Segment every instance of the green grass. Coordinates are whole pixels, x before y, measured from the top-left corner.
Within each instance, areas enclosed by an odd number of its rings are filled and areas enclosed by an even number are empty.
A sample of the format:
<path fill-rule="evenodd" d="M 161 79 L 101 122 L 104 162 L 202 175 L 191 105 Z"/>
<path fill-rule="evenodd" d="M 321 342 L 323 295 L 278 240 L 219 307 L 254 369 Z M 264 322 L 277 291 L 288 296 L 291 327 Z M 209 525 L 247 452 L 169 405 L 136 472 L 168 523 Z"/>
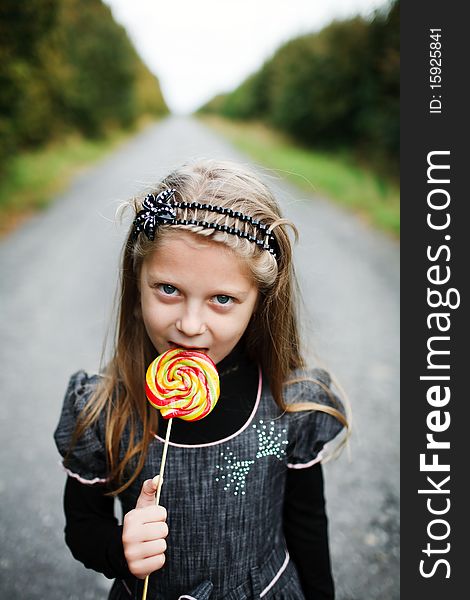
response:
<path fill-rule="evenodd" d="M 302 147 L 283 135 L 259 123 L 234 122 L 211 116 L 201 118 L 205 122 L 227 137 L 240 149 L 256 160 L 260 164 L 273 168 L 285 177 L 310 193 L 324 196 L 338 202 L 357 213 L 363 218 L 374 225 L 398 237 L 400 229 L 400 216 L 399 187 L 397 183 L 380 176 L 360 164 L 349 152 L 328 153 Z"/>
<path fill-rule="evenodd" d="M 11 158 L 5 170 L 4 176 L 0 182 L 0 235 L 7 233 L 31 215 L 47 206 L 57 194 L 66 188 L 72 177 L 104 156 L 131 135 L 135 134 L 135 130 L 129 131 L 116 130 L 110 133 L 105 139 L 95 140 L 85 139 L 75 135 L 50 144 L 34 151 L 23 152 Z"/>

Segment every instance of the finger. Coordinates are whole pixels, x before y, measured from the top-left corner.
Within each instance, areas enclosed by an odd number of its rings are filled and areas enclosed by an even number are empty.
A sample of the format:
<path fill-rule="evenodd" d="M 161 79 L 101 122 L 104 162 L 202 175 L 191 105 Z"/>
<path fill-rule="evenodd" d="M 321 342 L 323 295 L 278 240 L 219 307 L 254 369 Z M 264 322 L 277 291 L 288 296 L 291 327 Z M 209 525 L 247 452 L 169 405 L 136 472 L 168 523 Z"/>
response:
<path fill-rule="evenodd" d="M 159 477 L 157 476 L 152 479 L 145 480 L 142 487 L 139 497 L 136 504 L 136 508 L 143 508 L 147 506 L 155 505 L 155 497 L 157 489 Z"/>
<path fill-rule="evenodd" d="M 167 548 L 167 544 L 165 539 L 151 540 L 153 541 L 144 542 L 142 545 L 142 551 L 141 558 L 143 559 L 150 558 L 164 554 Z"/>
<path fill-rule="evenodd" d="M 141 542 L 138 544 L 132 546 L 125 554 L 126 560 L 134 565 L 140 561 L 157 556 L 164 553 L 168 547 L 165 539 L 159 539 L 146 542 Z"/>
<path fill-rule="evenodd" d="M 158 506 L 154 504 L 154 505 L 144 507 L 138 511 L 138 516 L 140 523 L 145 524 L 150 523 L 161 522 L 165 522 L 167 518 L 167 512 L 165 508 L 166 507 Z"/>
<path fill-rule="evenodd" d="M 146 523 L 144 528 L 142 528 L 141 541 L 146 542 L 166 538 L 168 535 L 168 525 L 164 522 L 159 522 L 157 523 L 154 522 L 150 523 Z"/>
<path fill-rule="evenodd" d="M 160 554 L 160 555 L 149 558 L 142 559 L 133 564 L 132 572 L 137 578 L 144 579 L 148 575 L 162 568 L 165 563 L 165 554 Z"/>

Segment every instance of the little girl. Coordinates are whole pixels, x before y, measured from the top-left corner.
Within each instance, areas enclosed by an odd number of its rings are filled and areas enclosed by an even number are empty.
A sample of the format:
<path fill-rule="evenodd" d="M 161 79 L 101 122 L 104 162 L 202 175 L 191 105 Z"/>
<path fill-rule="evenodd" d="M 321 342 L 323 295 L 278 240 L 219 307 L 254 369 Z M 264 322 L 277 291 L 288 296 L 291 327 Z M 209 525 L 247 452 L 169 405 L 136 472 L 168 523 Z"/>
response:
<path fill-rule="evenodd" d="M 205 161 L 183 166 L 163 179 L 145 199 L 134 202 L 135 215 L 123 252 L 120 303 L 114 355 L 100 375 L 90 376 L 79 370 L 70 380 L 55 437 L 68 476 L 65 489 L 66 542 L 77 560 L 115 580 L 109 596 L 110 600 L 141 599 L 144 578 L 151 573 L 147 598 L 162 600 L 238 600 L 260 598 L 283 600 L 318 600 L 334 598 L 320 461 L 326 456 L 326 445 L 347 425 L 342 406 L 331 389 L 329 375 L 321 369 L 308 370 L 301 355 L 294 294 L 295 288 L 291 244 L 286 228 L 293 225 L 281 217 L 279 206 L 268 189 L 250 171 L 231 163 Z M 202 350 L 216 363 L 220 378 L 221 396 L 213 412 L 197 423 L 174 419 L 160 506 L 155 506 L 155 492 L 167 423 L 146 399 L 144 388 L 146 368 L 157 355 L 175 347 Z M 121 501 L 124 518 L 121 526 L 114 515 L 114 495 Z"/>

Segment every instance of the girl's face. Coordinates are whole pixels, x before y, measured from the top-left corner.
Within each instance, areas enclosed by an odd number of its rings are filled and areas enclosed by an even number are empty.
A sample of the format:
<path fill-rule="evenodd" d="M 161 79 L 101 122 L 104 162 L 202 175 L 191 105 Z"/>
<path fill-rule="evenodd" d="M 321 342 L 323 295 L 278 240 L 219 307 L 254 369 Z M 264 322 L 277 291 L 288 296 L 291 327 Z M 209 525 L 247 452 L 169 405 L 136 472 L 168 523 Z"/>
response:
<path fill-rule="evenodd" d="M 222 244 L 207 240 L 202 241 L 190 232 L 178 231 L 176 235 L 168 236 L 143 262 L 140 275 L 141 309 L 146 331 L 156 350 L 160 354 L 172 348 L 181 347 L 205 352 L 216 364 L 230 353 L 242 336 L 254 311 L 258 297 L 258 291 L 246 265 L 233 251 Z"/>

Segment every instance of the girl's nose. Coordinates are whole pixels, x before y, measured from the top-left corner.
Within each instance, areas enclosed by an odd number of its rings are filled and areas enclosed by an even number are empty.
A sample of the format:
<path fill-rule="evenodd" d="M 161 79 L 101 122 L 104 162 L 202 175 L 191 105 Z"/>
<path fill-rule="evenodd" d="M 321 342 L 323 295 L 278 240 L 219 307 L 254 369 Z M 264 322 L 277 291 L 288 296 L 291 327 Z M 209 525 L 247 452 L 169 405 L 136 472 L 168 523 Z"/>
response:
<path fill-rule="evenodd" d="M 207 328 L 202 317 L 201 311 L 200 311 L 193 307 L 186 307 L 184 312 L 176 322 L 176 327 L 180 332 L 188 337 L 191 337 L 199 335 L 205 332 Z"/>

